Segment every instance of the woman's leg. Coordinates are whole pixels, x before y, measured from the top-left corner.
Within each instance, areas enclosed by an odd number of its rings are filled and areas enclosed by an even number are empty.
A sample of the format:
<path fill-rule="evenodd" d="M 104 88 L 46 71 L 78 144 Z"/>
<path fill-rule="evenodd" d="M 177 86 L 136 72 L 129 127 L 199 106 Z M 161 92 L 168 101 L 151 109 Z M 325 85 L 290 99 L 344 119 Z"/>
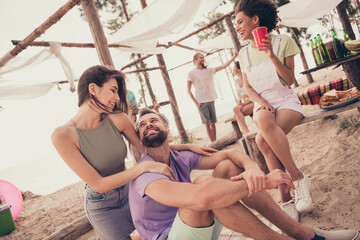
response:
<path fill-rule="evenodd" d="M 245 134 L 249 132 L 249 130 L 244 118 L 245 116 L 242 111 L 245 106 L 246 108 L 246 105 L 240 104 L 242 105 L 238 104 L 233 108 L 233 110 L 235 117 L 235 118 L 243 131 L 244 131 Z"/>
<path fill-rule="evenodd" d="M 290 147 L 286 135 L 302 118 L 302 114 L 292 110 L 286 109 L 282 109 L 276 112 L 276 116 L 268 110 L 261 110 L 255 113 L 254 118 L 261 132 L 262 136 L 280 162 L 285 168 L 288 172 L 294 182 L 304 177 L 303 176 L 296 166 L 293 159 L 290 151 Z M 274 161 L 273 165 L 279 165 L 279 163 L 275 163 L 275 157 L 268 160 Z"/>

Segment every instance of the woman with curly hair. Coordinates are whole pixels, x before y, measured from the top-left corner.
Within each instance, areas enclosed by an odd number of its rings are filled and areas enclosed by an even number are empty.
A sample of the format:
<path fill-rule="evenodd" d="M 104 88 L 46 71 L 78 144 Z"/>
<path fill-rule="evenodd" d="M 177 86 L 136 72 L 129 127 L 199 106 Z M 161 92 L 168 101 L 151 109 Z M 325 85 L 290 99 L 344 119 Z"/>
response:
<path fill-rule="evenodd" d="M 240 64 L 243 75 L 243 79 L 247 93 L 254 101 L 254 120 L 260 131 L 256 136 L 256 142 L 260 150 L 264 156 L 269 170 L 279 169 L 286 170 L 290 175 L 295 185 L 295 202 L 291 195 L 280 188 L 280 191 L 283 210 L 298 221 L 298 212 L 303 212 L 307 211 L 311 208 L 312 202 L 310 191 L 310 178 L 303 174 L 297 167 L 291 154 L 288 140 L 286 135 L 303 117 L 303 113 L 301 104 L 296 94 L 290 86 L 294 83 L 295 78 L 294 73 L 294 56 L 299 53 L 299 49 L 293 40 L 288 35 L 267 35 L 267 39 L 263 40 L 264 51 L 260 51 L 256 46 L 256 42 L 252 34 L 253 30 L 259 27 L 267 27 L 268 33 L 275 29 L 278 21 L 277 10 L 273 3 L 268 0 L 241 0 L 235 9 L 236 19 L 236 29 L 242 40 L 247 40 L 251 43 L 240 50 L 239 56 Z"/>

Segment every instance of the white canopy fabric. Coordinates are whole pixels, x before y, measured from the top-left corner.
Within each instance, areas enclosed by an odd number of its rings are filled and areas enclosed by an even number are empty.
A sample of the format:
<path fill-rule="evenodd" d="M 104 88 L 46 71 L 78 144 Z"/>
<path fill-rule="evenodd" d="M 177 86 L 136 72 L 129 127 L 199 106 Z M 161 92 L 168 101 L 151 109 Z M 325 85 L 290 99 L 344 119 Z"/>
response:
<path fill-rule="evenodd" d="M 56 84 L 54 83 L 37 83 L 20 81 L 10 80 L 0 80 L 0 100 L 18 100 L 29 99 L 39 97 L 44 95 L 50 91 Z"/>
<path fill-rule="evenodd" d="M 322 17 L 337 6 L 342 0 L 298 0 L 293 2 L 289 3 L 278 8 L 279 13 L 278 14 L 281 20 L 280 23 L 285 26 L 292 27 L 306 28 L 318 21 L 317 18 Z"/>
<path fill-rule="evenodd" d="M 193 20 L 198 13 L 206 11 L 220 4 L 221 0 L 157 0 L 148 6 L 139 14 L 133 18 L 112 36 L 108 40 L 109 43 L 116 43 L 132 47 L 130 48 L 118 48 L 122 51 L 128 51 L 138 53 L 151 53 L 155 54 L 163 52 L 166 48 L 162 47 L 156 47 L 159 38 L 179 33 Z"/>
<path fill-rule="evenodd" d="M 234 45 L 231 38 L 230 34 L 227 32 L 215 38 L 205 41 L 197 46 L 191 46 L 194 47 L 196 49 L 205 50 L 203 51 L 211 52 L 212 50 L 223 49 L 227 49 L 234 48 Z"/>

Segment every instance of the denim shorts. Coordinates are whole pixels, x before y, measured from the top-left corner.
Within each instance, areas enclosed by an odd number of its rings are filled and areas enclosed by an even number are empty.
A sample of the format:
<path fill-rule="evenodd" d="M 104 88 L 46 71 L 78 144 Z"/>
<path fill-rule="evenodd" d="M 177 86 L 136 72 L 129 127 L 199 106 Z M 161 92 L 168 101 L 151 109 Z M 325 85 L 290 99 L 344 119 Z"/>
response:
<path fill-rule="evenodd" d="M 86 184 L 85 186 L 84 199 L 84 208 L 87 216 L 96 233 L 100 236 L 101 240 L 117 240 L 126 238 L 135 230 L 130 211 L 128 199 L 128 191 L 129 189 L 128 184 L 105 193 L 99 193 Z"/>

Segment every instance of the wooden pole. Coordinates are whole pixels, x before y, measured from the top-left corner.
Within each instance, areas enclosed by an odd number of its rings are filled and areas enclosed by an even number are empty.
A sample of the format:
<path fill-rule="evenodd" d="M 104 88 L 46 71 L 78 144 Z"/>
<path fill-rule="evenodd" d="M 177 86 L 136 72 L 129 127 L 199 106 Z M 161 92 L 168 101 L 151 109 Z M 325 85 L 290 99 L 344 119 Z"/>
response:
<path fill-rule="evenodd" d="M 150 82 L 149 76 L 147 72 L 148 71 L 143 71 L 144 79 L 145 77 L 145 82 L 147 86 L 151 100 L 153 105 L 155 105 L 156 100 L 157 101 Z M 140 64 L 141 68 L 145 69 L 146 67 L 145 63 L 142 61 L 140 61 Z M 141 54 L 137 54 L 137 55 L 139 59 L 141 58 Z M 151 69 L 146 69 L 149 70 L 153 70 Z M 161 67 L 156 68 L 158 69 Z"/>
<path fill-rule="evenodd" d="M 350 39 L 354 40 L 355 39 L 355 35 L 351 26 L 351 22 L 350 21 L 347 13 L 345 1 L 343 1 L 336 7 L 337 13 L 338 11 L 339 18 L 341 22 L 343 29 L 345 29 L 348 34 L 350 38 Z"/>
<path fill-rule="evenodd" d="M 95 48 L 95 44 L 93 43 L 68 43 L 64 42 L 66 43 L 60 43 L 62 47 L 68 47 L 85 48 Z M 48 41 L 35 41 L 29 44 L 28 45 L 28 46 L 43 47 L 48 47 L 50 46 L 50 42 Z M 130 48 L 132 47 L 124 45 L 118 44 L 108 44 L 108 47 L 115 48 Z M 18 40 L 11 40 L 12 44 L 15 45 L 19 44 L 21 42 Z"/>
<path fill-rule="evenodd" d="M 307 70 L 309 69 L 305 55 L 299 40 L 295 34 L 292 28 L 290 28 L 291 33 L 296 43 L 300 50 L 300 55 L 304 69 Z M 311 74 L 309 73 L 307 73 L 306 76 L 307 79 L 309 84 L 313 82 L 315 82 L 314 81 Z M 297 87 L 299 86 L 299 85 L 295 78 L 294 84 L 296 88 Z"/>
<path fill-rule="evenodd" d="M 241 48 L 241 44 L 240 43 L 237 35 L 236 30 L 235 30 L 230 16 L 227 16 L 225 19 L 226 24 L 231 37 L 233 42 L 233 44 L 237 54 L 238 54 Z"/>
<path fill-rule="evenodd" d="M 228 82 L 230 86 L 235 102 L 236 103 L 237 103 L 237 99 L 235 93 L 233 89 L 229 75 L 226 68 L 225 70 L 224 68 L 228 81 Z M 223 66 L 224 64 L 224 62 L 222 57 L 221 52 L 218 52 L 219 57 L 222 64 Z"/>
<path fill-rule="evenodd" d="M 114 66 L 110 53 L 108 46 L 107 40 L 105 36 L 104 31 L 97 12 L 95 5 L 93 0 L 82 0 L 81 3 L 88 23 L 92 34 L 99 59 L 101 64 L 104 65 Z"/>
<path fill-rule="evenodd" d="M 175 96 L 170 79 L 166 66 L 164 59 L 162 54 L 156 54 L 157 58 L 165 84 L 169 99 L 171 104 L 171 108 L 174 115 L 174 119 L 177 127 L 178 132 L 180 136 L 181 140 L 182 143 L 186 143 L 190 141 L 189 140 L 183 125 L 181 117 L 179 113 L 177 102 Z M 146 0 L 140 0 L 143 9 L 148 6 L 147 5 Z"/>
<path fill-rule="evenodd" d="M 66 13 L 76 5 L 79 4 L 80 0 L 70 0 L 64 5 L 60 8 L 43 23 L 31 33 L 23 40 L 18 43 L 10 52 L 0 59 L 0 67 L 4 66 L 8 61 L 17 55 L 26 48 L 32 42 L 42 34 L 54 24 L 60 20 Z"/>
<path fill-rule="evenodd" d="M 150 71 L 155 70 L 162 69 L 162 67 L 155 67 L 151 68 L 139 68 L 135 70 L 126 72 L 122 72 L 125 74 L 128 74 L 142 72 Z"/>
<path fill-rule="evenodd" d="M 162 54 L 156 54 L 157 58 L 160 68 L 161 66 L 161 71 L 165 84 L 171 105 L 171 109 L 172 109 L 174 115 L 174 119 L 177 127 L 178 132 L 181 138 L 181 143 L 185 143 L 189 142 L 189 140 L 183 125 L 181 117 L 179 113 L 177 102 L 175 96 L 170 79 L 165 63 L 164 59 Z"/>
<path fill-rule="evenodd" d="M 203 50 L 197 49 L 187 46 L 186 46 L 178 43 L 173 45 L 186 49 L 194 51 L 199 52 L 206 54 L 207 52 Z"/>

